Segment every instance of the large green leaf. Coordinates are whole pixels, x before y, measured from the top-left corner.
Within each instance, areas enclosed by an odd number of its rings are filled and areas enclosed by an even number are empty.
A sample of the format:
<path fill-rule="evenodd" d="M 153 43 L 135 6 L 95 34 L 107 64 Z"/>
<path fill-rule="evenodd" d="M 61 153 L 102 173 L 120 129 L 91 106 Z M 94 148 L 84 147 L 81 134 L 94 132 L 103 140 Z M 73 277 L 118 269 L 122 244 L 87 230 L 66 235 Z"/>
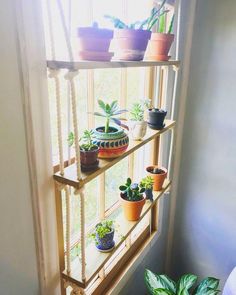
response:
<path fill-rule="evenodd" d="M 175 294 L 176 287 L 174 282 L 166 276 L 162 275 L 157 275 L 155 274 L 151 271 L 147 269 L 145 270 L 145 274 L 144 276 L 146 285 L 151 295 L 152 294 Z M 156 290 L 163 290 L 167 292 L 165 293 L 154 293 L 158 291 Z"/>
<path fill-rule="evenodd" d="M 206 293 L 203 293 L 209 289 L 213 290 L 217 290 L 217 289 L 219 285 L 219 279 L 217 279 L 213 277 L 208 277 L 203 280 L 202 281 L 195 290 L 194 293 L 196 295 L 201 295 Z M 208 294 L 207 292 L 206 294 Z M 210 292 L 209 294 L 211 294 Z M 212 294 L 214 294 L 213 292 Z"/>
<path fill-rule="evenodd" d="M 155 289 L 153 294 L 156 295 L 174 295 L 174 293 L 172 293 L 172 292 L 162 288 L 157 288 L 159 289 Z"/>
<path fill-rule="evenodd" d="M 178 283 L 177 294 L 178 295 L 183 295 L 188 294 L 188 290 L 195 284 L 197 280 L 197 276 L 196 276 L 192 274 L 186 274 L 181 277 Z"/>

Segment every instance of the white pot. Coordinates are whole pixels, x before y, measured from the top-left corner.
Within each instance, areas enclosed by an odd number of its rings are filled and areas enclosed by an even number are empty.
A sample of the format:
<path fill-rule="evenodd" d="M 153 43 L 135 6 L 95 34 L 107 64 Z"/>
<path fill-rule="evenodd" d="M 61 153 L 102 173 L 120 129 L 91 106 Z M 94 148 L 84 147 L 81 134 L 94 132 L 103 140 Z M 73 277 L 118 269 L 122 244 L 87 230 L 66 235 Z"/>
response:
<path fill-rule="evenodd" d="M 131 138 L 134 140 L 140 140 L 145 136 L 147 128 L 147 122 L 145 121 L 134 121 L 130 120 L 128 126 L 129 124 L 129 129 Z"/>

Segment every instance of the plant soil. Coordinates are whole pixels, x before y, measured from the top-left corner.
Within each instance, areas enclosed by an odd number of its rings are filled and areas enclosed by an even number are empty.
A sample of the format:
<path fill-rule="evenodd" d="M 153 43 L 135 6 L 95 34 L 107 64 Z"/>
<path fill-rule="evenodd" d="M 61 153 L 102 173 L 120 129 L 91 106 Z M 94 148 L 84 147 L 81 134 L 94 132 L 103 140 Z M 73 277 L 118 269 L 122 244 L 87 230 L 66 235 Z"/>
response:
<path fill-rule="evenodd" d="M 114 127 L 109 127 L 108 133 L 113 133 L 117 132 L 117 129 Z M 105 127 L 100 127 L 102 128 L 98 128 L 97 131 L 100 132 L 105 133 Z"/>
<path fill-rule="evenodd" d="M 148 169 L 148 173 L 149 172 L 153 174 L 163 174 L 166 172 L 164 170 L 157 168 L 151 168 L 153 169 Z"/>

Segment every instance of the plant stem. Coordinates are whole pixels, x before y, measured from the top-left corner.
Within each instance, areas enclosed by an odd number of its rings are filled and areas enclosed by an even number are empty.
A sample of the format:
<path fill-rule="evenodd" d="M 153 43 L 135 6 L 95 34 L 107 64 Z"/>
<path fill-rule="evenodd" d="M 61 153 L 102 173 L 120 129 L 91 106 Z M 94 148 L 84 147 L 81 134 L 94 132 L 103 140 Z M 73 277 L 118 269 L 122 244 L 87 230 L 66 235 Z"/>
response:
<path fill-rule="evenodd" d="M 109 117 L 107 117 L 106 122 L 105 129 L 105 133 L 108 133 L 109 131 L 109 121 L 110 121 Z"/>

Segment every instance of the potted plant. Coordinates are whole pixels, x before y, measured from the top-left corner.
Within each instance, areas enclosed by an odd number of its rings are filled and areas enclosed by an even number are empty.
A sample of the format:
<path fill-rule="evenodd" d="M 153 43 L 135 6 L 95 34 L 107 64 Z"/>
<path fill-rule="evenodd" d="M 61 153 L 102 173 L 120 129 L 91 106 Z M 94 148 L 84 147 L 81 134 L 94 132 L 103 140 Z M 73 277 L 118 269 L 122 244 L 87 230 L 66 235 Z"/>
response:
<path fill-rule="evenodd" d="M 110 43 L 112 38 L 113 38 L 113 30 L 99 28 L 97 23 L 93 23 L 93 26 L 89 27 L 78 27 L 77 29 L 78 43 L 78 47 L 79 51 L 78 53 L 79 59 L 83 60 L 102 61 L 110 61 L 113 55 L 113 53 L 109 52 Z"/>
<path fill-rule="evenodd" d="M 98 104 L 102 112 L 94 112 L 94 115 L 97 116 L 104 117 L 106 120 L 105 126 L 99 126 L 93 130 L 93 134 L 94 138 L 93 143 L 99 147 L 99 151 L 98 156 L 100 158 L 114 158 L 119 156 L 126 151 L 129 143 L 129 139 L 128 136 L 121 127 L 117 126 L 110 126 L 111 121 L 118 125 L 122 126 L 127 128 L 127 126 L 121 124 L 120 118 L 115 118 L 128 110 L 121 110 L 119 109 L 117 101 L 114 101 L 110 104 L 106 103 L 101 100 L 98 100 Z"/>
<path fill-rule="evenodd" d="M 147 176 L 141 180 L 140 185 L 141 188 L 145 188 L 145 193 L 147 201 L 148 200 L 153 201 L 153 187 L 154 181 L 152 177 L 151 176 Z"/>
<path fill-rule="evenodd" d="M 146 268 L 144 276 L 145 283 L 148 290 L 149 294 L 154 295 L 164 295 L 162 294 L 171 295 L 189 294 L 196 295 L 214 295 L 218 294 L 221 290 L 218 290 L 219 284 L 219 279 L 212 277 L 208 277 L 202 280 L 191 292 L 190 289 L 194 287 L 197 282 L 198 276 L 191 274 L 185 274 L 176 282 L 171 279 L 166 275 L 158 275 L 147 269 Z"/>
<path fill-rule="evenodd" d="M 149 40 L 151 36 L 151 30 L 158 18 L 159 13 L 161 10 L 166 0 L 164 0 L 161 5 L 157 8 L 153 8 L 149 17 L 142 21 L 137 21 L 131 24 L 127 24 L 118 18 L 113 16 L 105 15 L 106 18 L 110 20 L 113 24 L 115 29 L 114 32 L 114 44 L 115 46 L 114 59 L 118 60 L 137 61 L 143 60 L 147 45 Z"/>
<path fill-rule="evenodd" d="M 95 169 L 97 168 L 99 163 L 98 159 L 98 155 L 99 149 L 97 145 L 93 143 L 93 131 L 91 130 L 85 130 L 82 137 L 78 140 L 83 142 L 80 146 L 80 156 L 81 170 L 87 172 L 85 171 L 90 171 Z M 71 147 L 74 143 L 74 133 L 70 131 L 68 138 L 68 143 Z"/>
<path fill-rule="evenodd" d="M 133 140 L 140 140 L 145 136 L 147 128 L 147 123 L 144 119 L 144 110 L 145 104 L 139 103 L 137 102 L 133 104 L 131 109 L 130 112 L 129 129 L 131 136 Z"/>
<path fill-rule="evenodd" d="M 166 18 L 168 10 L 164 13 L 162 12 L 159 17 L 158 28 L 157 32 L 152 32 L 151 37 L 148 44 L 147 54 L 146 59 L 150 60 L 161 61 L 165 61 L 169 60 L 171 56 L 168 55 L 171 46 L 174 40 L 174 34 L 172 33 L 173 29 L 174 17 L 174 13 L 173 15 L 169 26 L 166 31 Z"/>
<path fill-rule="evenodd" d="M 153 185 L 153 190 L 156 191 L 160 191 L 162 188 L 164 181 L 167 176 L 167 169 L 162 167 L 159 167 L 155 165 L 151 166 L 148 166 L 146 169 L 147 173 L 148 171 L 149 176 L 151 176 L 154 182 Z"/>
<path fill-rule="evenodd" d="M 119 188 L 121 192 L 120 195 L 120 199 L 124 212 L 126 219 L 130 221 L 135 221 L 139 219 L 144 205 L 146 200 L 144 196 L 145 188 L 141 188 L 139 184 L 137 183 L 132 183 L 132 179 L 128 178 L 125 184 L 120 186 Z"/>
<path fill-rule="evenodd" d="M 115 233 L 114 225 L 114 221 L 112 220 L 104 220 L 96 225 L 94 230 L 92 234 L 90 234 L 90 238 L 91 237 L 94 239 L 96 248 L 100 251 L 103 252 L 109 252 L 113 249 L 115 245 L 114 238 L 114 231 Z"/>
<path fill-rule="evenodd" d="M 164 125 L 164 120 L 167 114 L 167 111 L 157 108 L 152 108 L 148 109 L 148 125 L 151 129 L 160 130 L 164 128 L 165 124 Z"/>

